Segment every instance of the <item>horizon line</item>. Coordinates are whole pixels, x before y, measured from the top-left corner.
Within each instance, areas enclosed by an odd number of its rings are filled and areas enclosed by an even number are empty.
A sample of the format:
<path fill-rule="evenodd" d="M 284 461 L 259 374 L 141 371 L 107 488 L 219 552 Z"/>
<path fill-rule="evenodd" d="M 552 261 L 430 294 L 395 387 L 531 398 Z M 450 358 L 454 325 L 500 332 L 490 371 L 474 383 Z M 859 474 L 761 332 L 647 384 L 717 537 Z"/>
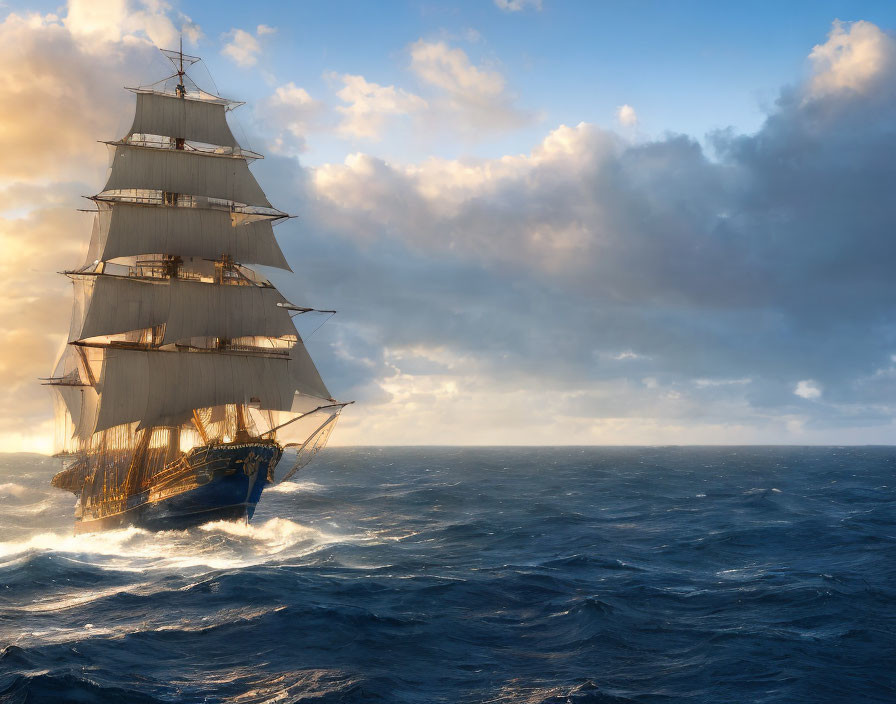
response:
<path fill-rule="evenodd" d="M 637 449 L 692 448 L 896 448 L 896 444 L 864 443 L 755 443 L 669 444 L 564 444 L 548 445 L 526 444 L 481 444 L 459 445 L 444 444 L 366 445 L 340 445 L 323 448 L 321 452 L 329 450 L 356 449 L 521 449 Z M 30 451 L 0 451 L 0 455 L 30 455 L 58 460 L 52 454 Z"/>

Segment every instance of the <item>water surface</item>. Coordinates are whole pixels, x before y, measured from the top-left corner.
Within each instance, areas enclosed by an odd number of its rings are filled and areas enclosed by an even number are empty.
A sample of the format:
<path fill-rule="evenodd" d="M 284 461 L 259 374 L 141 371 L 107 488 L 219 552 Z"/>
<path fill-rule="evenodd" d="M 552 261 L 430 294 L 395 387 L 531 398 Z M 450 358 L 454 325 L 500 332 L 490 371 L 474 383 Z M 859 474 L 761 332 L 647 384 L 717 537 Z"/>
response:
<path fill-rule="evenodd" d="M 0 455 L 0 702 L 520 702 L 533 704 L 647 702 L 896 702 L 896 448 L 360 448 L 328 450 L 293 481 L 265 493 L 253 524 L 212 523 L 193 530 L 153 533 L 130 529 L 74 538 L 71 531 L 74 496 L 47 486 L 57 462 L 35 455 Z"/>

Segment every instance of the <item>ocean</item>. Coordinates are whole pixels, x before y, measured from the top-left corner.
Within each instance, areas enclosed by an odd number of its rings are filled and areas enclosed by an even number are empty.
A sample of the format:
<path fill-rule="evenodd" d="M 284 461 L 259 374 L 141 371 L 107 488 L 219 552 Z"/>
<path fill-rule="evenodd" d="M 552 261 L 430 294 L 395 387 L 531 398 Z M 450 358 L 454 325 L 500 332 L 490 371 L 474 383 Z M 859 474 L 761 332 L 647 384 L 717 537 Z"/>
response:
<path fill-rule="evenodd" d="M 255 702 L 523 703 L 530 704 L 896 702 L 896 448 L 698 447 L 628 448 L 557 448 L 339 448 L 326 450 L 291 482 L 266 490 L 252 524 L 211 523 L 192 530 L 151 533 L 133 528 L 73 538 L 73 496 L 48 486 L 58 462 L 38 455 L 0 455 L 0 702 L 250 703 Z"/>

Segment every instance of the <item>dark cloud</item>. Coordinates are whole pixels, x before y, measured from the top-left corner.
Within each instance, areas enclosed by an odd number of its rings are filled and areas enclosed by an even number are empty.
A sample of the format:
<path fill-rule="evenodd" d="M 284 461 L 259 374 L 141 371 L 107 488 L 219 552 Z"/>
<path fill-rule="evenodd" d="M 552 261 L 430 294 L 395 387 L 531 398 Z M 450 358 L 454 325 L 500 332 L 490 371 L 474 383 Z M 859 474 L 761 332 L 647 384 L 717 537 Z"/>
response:
<path fill-rule="evenodd" d="M 296 294 L 314 293 L 342 310 L 340 322 L 316 333 L 323 344 L 341 346 L 342 356 L 321 361 L 348 393 L 374 389 L 398 370 L 419 377 L 452 375 L 498 394 L 517 387 L 535 394 L 580 395 L 565 410 L 576 417 L 635 415 L 669 421 L 693 419 L 774 429 L 793 417 L 812 427 L 880 426 L 892 420 L 892 396 L 873 389 L 896 347 L 893 223 L 896 209 L 890 192 L 896 176 L 892 38 L 864 23 L 834 29 L 854 54 L 852 62 L 816 61 L 816 71 L 805 84 L 783 90 L 774 110 L 756 135 L 712 134 L 710 155 L 693 139 L 677 135 L 633 145 L 593 126 L 560 127 L 528 156 L 462 163 L 433 161 L 403 168 L 363 154 L 310 173 L 284 161 L 265 164 L 286 202 L 296 198 L 304 219 L 280 230 L 297 233 L 284 244 L 302 279 Z M 396 365 L 388 350 L 441 348 L 465 363 L 452 370 L 429 367 L 406 356 Z M 801 380 L 811 380 L 823 390 L 820 399 L 805 399 L 793 393 Z M 273 174 L 293 170 L 291 182 Z"/>

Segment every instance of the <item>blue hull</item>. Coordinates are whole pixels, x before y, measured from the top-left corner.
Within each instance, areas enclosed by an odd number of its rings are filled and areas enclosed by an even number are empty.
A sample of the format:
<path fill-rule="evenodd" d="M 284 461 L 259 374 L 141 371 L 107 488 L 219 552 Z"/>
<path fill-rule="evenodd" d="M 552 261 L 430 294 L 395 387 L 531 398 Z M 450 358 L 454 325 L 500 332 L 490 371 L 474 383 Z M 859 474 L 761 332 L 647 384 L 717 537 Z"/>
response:
<path fill-rule="evenodd" d="M 251 442 L 242 444 L 214 445 L 195 449 L 187 457 L 191 470 L 171 485 L 162 485 L 128 498 L 127 504 L 117 511 L 109 512 L 107 506 L 97 506 L 95 512 L 86 509 L 75 525 L 75 533 L 82 533 L 113 529 L 131 525 L 152 530 L 183 529 L 217 520 L 250 520 L 264 488 L 269 482 L 269 476 L 280 459 L 283 450 L 276 444 Z"/>

